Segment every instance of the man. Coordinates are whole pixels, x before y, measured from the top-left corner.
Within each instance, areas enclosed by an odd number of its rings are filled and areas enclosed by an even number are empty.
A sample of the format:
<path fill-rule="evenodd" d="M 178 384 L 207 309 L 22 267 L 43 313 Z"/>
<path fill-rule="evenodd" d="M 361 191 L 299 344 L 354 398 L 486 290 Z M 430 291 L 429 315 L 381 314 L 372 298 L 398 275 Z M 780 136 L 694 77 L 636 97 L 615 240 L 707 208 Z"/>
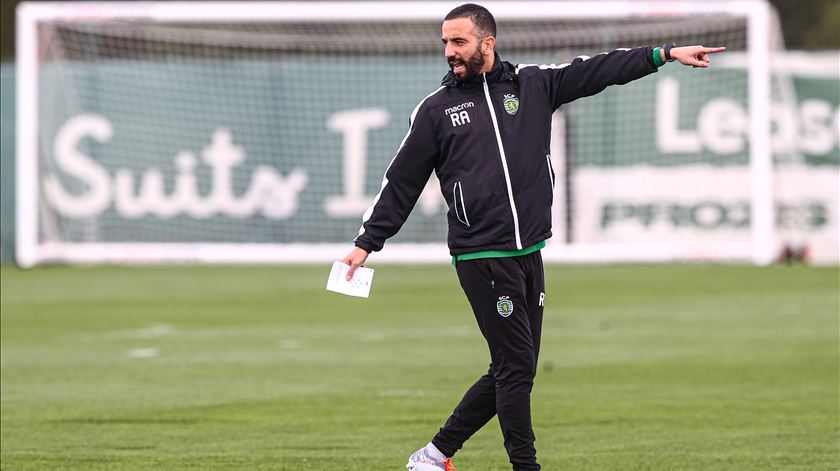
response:
<path fill-rule="evenodd" d="M 432 441 L 410 456 L 407 468 L 413 471 L 454 471 L 451 458 L 465 441 L 497 414 L 510 460 L 515 471 L 538 470 L 530 413 L 530 394 L 536 372 L 544 304 L 544 278 L 540 250 L 551 235 L 551 206 L 554 181 L 549 157 L 551 114 L 564 103 L 600 92 L 609 85 L 623 84 L 655 72 L 660 65 L 672 60 L 697 67 L 708 67 L 708 54 L 725 50 L 699 46 L 625 49 L 590 57 L 582 56 L 560 66 L 513 65 L 502 61 L 495 52 L 496 26 L 492 14 L 480 5 L 466 4 L 453 9 L 443 21 L 442 38 L 450 70 L 440 87 L 418 104 L 411 116 L 410 129 L 385 174 L 381 190 L 366 213 L 353 250 L 342 260 L 351 266 L 348 277 L 401 228 L 430 176 L 435 171 L 448 206 L 448 243 L 460 282 L 491 353 L 491 369 L 471 387 Z"/>

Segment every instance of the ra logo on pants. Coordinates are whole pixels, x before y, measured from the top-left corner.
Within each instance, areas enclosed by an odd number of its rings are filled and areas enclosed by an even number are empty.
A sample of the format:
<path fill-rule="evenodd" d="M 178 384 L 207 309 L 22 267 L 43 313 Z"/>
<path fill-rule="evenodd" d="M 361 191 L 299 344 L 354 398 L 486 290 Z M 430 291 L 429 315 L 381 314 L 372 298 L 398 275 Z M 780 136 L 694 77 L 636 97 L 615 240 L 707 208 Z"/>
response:
<path fill-rule="evenodd" d="M 510 316 L 513 312 L 513 302 L 509 300 L 509 296 L 500 296 L 497 305 L 497 310 L 500 315 L 505 318 Z"/>

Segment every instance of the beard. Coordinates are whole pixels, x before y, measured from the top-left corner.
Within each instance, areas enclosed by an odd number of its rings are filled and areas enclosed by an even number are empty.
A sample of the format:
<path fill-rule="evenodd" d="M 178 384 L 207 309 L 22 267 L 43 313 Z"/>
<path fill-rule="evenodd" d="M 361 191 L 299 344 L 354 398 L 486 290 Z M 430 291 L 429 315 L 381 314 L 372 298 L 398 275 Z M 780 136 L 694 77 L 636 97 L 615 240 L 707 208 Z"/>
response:
<path fill-rule="evenodd" d="M 465 72 L 463 76 L 455 75 L 456 81 L 462 83 L 470 80 L 475 77 L 484 66 L 485 64 L 485 57 L 481 54 L 479 46 L 477 48 L 473 55 L 465 60 L 456 57 L 446 58 L 451 70 L 454 72 L 454 65 L 461 63 L 463 63 L 465 68 Z"/>

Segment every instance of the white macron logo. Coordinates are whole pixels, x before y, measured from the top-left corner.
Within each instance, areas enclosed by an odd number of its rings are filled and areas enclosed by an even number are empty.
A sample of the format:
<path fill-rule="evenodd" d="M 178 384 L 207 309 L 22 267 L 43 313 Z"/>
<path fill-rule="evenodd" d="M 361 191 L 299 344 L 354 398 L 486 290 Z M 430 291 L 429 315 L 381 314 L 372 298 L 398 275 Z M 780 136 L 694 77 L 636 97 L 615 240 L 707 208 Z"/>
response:
<path fill-rule="evenodd" d="M 445 110 L 445 114 L 449 115 L 453 127 L 469 123 L 471 123 L 470 117 L 465 108 L 474 108 L 474 102 L 466 102 L 459 105 L 451 107 Z"/>

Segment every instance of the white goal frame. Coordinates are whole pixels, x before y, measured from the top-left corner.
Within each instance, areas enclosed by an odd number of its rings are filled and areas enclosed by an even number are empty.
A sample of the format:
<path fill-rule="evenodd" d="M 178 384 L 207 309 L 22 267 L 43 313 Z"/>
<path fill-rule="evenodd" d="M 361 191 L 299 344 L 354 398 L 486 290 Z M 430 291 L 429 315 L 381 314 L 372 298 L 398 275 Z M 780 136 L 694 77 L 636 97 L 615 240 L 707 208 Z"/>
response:
<path fill-rule="evenodd" d="M 37 29 L 40 22 L 62 19 L 104 20 L 109 19 L 135 20 L 261 22 L 271 19 L 279 21 L 383 21 L 441 20 L 456 3 L 436 1 L 384 2 L 229 2 L 123 2 L 21 3 L 17 8 L 16 227 L 16 260 L 22 268 L 52 262 L 87 263 L 157 263 L 161 262 L 238 263 L 320 263 L 340 258 L 352 246 L 350 233 L 346 244 L 226 244 L 204 243 L 149 244 L 121 243 L 38 243 L 39 200 L 38 187 L 38 54 Z M 680 260 L 743 261 L 765 266 L 773 261 L 775 254 L 773 174 L 769 115 L 770 93 L 770 36 L 771 12 L 766 0 L 660 1 L 487 1 L 483 2 L 498 19 L 615 18 L 634 16 L 648 17 L 718 13 L 738 14 L 747 20 L 747 52 L 750 180 L 752 232 L 750 242 L 716 245 L 713 253 L 698 253 L 696 247 L 673 245 L 643 248 L 637 245 L 566 245 L 558 241 L 550 241 L 542 253 L 547 262 L 605 263 L 614 262 L 662 262 Z M 378 262 L 445 262 L 449 260 L 446 244 L 413 244 L 391 243 L 371 260 Z"/>

